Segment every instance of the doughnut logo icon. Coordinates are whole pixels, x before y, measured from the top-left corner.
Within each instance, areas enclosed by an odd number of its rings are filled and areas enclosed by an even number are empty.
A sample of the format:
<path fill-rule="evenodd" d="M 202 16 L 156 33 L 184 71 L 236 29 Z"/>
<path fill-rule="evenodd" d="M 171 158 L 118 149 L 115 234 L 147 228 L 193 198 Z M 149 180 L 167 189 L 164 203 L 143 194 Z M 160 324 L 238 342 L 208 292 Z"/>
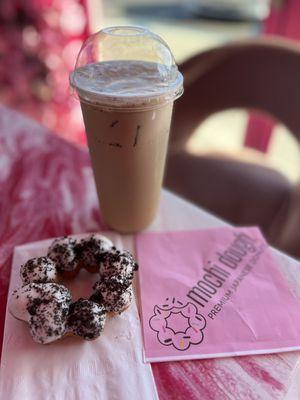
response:
<path fill-rule="evenodd" d="M 156 305 L 154 307 L 154 315 L 152 315 L 149 321 L 150 328 L 157 333 L 157 338 L 160 343 L 165 346 L 172 346 L 180 351 L 185 351 L 192 345 L 198 345 L 203 341 L 204 337 L 203 331 L 206 326 L 206 320 L 204 316 L 198 313 L 197 307 L 193 304 L 189 302 L 184 304 L 180 301 L 173 298 L 170 303 L 168 297 L 165 302 L 167 303 L 160 306 Z"/>

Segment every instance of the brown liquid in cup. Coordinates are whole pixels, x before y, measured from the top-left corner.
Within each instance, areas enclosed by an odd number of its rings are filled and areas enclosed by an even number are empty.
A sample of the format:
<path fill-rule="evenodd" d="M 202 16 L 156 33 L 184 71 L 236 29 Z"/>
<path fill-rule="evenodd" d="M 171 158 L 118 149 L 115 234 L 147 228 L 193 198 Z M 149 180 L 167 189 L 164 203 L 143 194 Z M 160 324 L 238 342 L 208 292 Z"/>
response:
<path fill-rule="evenodd" d="M 80 91 L 77 87 L 83 115 L 102 216 L 107 224 L 112 228 L 125 233 L 135 232 L 143 229 L 149 225 L 155 216 L 158 206 L 164 171 L 174 97 L 166 102 L 165 88 L 161 89 L 161 79 L 157 72 L 158 64 L 136 61 L 115 61 L 96 64 L 90 64 L 80 69 L 78 75 L 80 82 Z M 108 96 L 99 95 L 96 93 L 107 90 Z M 122 93 L 126 93 L 127 97 L 122 97 Z M 116 104 L 111 103 L 116 100 Z"/>
<path fill-rule="evenodd" d="M 158 206 L 163 177 L 172 112 L 173 102 L 162 105 L 159 109 L 140 111 L 109 111 L 104 109 L 99 105 L 81 102 L 81 106 L 86 130 L 101 211 L 105 222 L 111 227 L 121 232 L 134 232 L 145 228 L 154 218 Z"/>

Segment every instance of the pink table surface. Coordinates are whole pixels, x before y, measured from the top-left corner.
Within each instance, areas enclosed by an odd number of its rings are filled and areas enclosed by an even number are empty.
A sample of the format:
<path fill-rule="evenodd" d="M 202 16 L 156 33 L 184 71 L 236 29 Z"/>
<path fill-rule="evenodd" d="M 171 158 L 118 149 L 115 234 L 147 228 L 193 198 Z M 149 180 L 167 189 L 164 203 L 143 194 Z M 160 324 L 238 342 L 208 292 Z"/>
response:
<path fill-rule="evenodd" d="M 1 327 L 0 325 L 1 343 L 3 336 L 3 325 L 13 248 L 17 245 L 59 235 L 101 230 L 105 228 L 100 216 L 88 153 L 58 138 L 36 123 L 11 110 L 0 106 L 0 299 Z M 160 399 L 243 400 L 300 399 L 299 392 L 293 386 L 293 381 L 299 381 L 299 353 L 287 353 L 270 355 L 219 359 L 160 363 L 152 365 Z M 165 192 L 158 216 L 150 230 L 173 229 L 187 229 L 220 225 L 219 221 L 208 214 Z M 182 210 L 183 215 L 176 217 L 178 210 Z"/>

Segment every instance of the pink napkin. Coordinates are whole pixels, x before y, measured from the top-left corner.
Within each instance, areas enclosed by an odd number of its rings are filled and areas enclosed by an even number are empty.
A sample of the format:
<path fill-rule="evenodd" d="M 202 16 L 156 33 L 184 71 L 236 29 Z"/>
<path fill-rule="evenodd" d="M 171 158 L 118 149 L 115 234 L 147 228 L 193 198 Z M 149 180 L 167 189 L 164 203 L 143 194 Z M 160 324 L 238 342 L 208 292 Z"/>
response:
<path fill-rule="evenodd" d="M 127 311 L 119 316 L 108 318 L 104 331 L 99 339 L 92 341 L 85 341 L 72 336 L 48 345 L 40 345 L 33 342 L 26 324 L 13 318 L 8 311 L 6 314 L 5 329 L 1 369 L 0 398 L 10 400 L 36 400 L 47 399 L 56 400 L 111 399 L 138 400 L 142 399 L 153 400 L 158 398 L 150 366 L 143 363 L 142 358 L 142 341 L 140 324 L 135 301 Z M 42 241 L 15 248 L 9 293 L 20 284 L 19 271 L 19 266 L 29 258 L 46 254 L 47 248 L 51 241 Z M 82 273 L 79 279 L 72 281 L 71 289 L 75 298 L 90 292 L 95 275 Z M 107 235 L 117 247 L 122 248 L 121 236 L 114 234 Z"/>
<path fill-rule="evenodd" d="M 300 349 L 300 304 L 290 291 L 263 237 L 257 228 L 224 228 L 188 232 L 146 233 L 138 235 L 136 243 L 140 270 L 139 274 L 145 354 L 145 361 L 158 361 L 220 357 L 251 354 L 261 354 L 296 350 Z"/>

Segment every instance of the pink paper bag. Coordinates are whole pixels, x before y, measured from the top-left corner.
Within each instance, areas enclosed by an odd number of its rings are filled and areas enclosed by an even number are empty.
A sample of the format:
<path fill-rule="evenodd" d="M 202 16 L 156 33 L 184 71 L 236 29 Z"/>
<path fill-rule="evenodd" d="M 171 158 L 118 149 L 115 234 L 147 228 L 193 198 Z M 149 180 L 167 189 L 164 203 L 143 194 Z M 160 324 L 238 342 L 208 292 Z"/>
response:
<path fill-rule="evenodd" d="M 268 246 L 257 228 L 226 228 L 186 232 L 146 233 L 138 235 L 136 243 L 140 269 L 139 273 L 145 354 L 145 361 L 158 361 L 207 358 L 239 355 L 272 353 L 300 349 L 300 304 L 290 291 L 287 284 L 279 270 Z"/>

